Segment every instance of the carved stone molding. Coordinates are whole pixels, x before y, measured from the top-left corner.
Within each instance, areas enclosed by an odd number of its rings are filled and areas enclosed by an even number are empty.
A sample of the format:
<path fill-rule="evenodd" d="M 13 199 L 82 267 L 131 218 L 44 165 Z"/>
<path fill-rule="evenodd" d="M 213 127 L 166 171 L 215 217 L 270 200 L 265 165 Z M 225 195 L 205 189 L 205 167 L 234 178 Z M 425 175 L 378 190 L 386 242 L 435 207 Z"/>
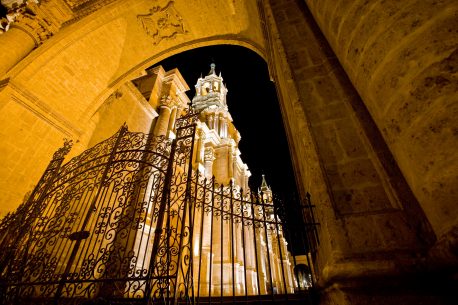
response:
<path fill-rule="evenodd" d="M 30 36 L 31 36 L 34 41 L 36 46 L 40 45 L 46 40 L 53 35 L 53 33 L 50 28 L 46 21 L 42 19 L 36 15 L 33 15 L 26 13 L 17 16 L 14 22 L 10 27 L 13 28 L 17 28 L 24 31 Z"/>
<path fill-rule="evenodd" d="M 87 0 L 65 0 L 66 4 L 73 9 L 75 9 L 84 5 L 86 5 L 90 3 L 91 2 L 95 2 L 97 1 Z"/>
<path fill-rule="evenodd" d="M 153 40 L 153 44 L 155 45 L 159 44 L 162 40 L 166 40 L 175 38 L 179 34 L 184 34 L 188 32 L 184 28 L 183 20 L 181 16 L 174 6 L 174 1 L 170 1 L 165 7 L 156 6 L 151 9 L 149 14 L 141 15 L 137 16 L 138 21 L 145 31 Z"/>
<path fill-rule="evenodd" d="M 204 151 L 204 158 L 205 162 L 213 162 L 215 159 L 214 153 L 214 149 L 211 147 L 206 147 Z"/>
<path fill-rule="evenodd" d="M 202 140 L 205 140 L 206 138 L 206 134 L 202 129 L 198 129 L 197 132 L 198 137 Z"/>
<path fill-rule="evenodd" d="M 73 19 L 69 20 L 65 23 L 67 25 L 76 22 L 86 16 L 110 4 L 117 0 L 64 0 L 67 5 L 72 11 L 74 14 Z"/>
<path fill-rule="evenodd" d="M 37 47 L 58 31 L 63 21 L 65 21 L 58 18 L 66 18 L 70 15 L 65 15 L 63 7 L 64 3 L 60 1 L 54 1 L 52 2 L 47 0 L 45 1 L 30 1 L 8 8 L 8 13 L 5 19 L 7 23 L 2 22 L 1 31 L 6 31 L 11 28 L 16 28 L 23 31 L 31 37 Z M 56 17 L 56 11 L 60 12 L 62 16 Z"/>
<path fill-rule="evenodd" d="M 176 107 L 181 110 L 187 107 L 186 103 L 179 98 L 174 98 L 170 95 L 163 95 L 160 100 L 160 104 L 161 108 L 162 106 L 170 108 Z"/>
<path fill-rule="evenodd" d="M 173 101 L 172 97 L 169 95 L 163 95 L 161 98 L 159 106 L 164 107 L 172 108 L 173 104 L 174 104 Z"/>

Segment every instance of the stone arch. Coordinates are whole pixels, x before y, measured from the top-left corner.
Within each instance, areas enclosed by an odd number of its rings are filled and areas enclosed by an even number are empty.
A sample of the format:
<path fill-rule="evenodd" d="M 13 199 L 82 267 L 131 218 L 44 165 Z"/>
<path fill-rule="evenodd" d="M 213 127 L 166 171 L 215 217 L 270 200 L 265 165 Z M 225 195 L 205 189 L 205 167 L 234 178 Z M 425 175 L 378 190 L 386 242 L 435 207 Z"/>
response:
<path fill-rule="evenodd" d="M 209 38 L 211 39 L 202 41 L 198 40 L 183 44 L 153 55 L 141 62 L 140 62 L 111 82 L 111 86 L 109 87 L 94 100 L 87 113 L 90 115 L 94 113 L 107 97 L 113 93 L 119 86 L 132 79 L 132 75 L 140 75 L 145 69 L 154 65 L 165 59 L 178 54 L 191 50 L 203 47 L 222 45 L 234 45 L 243 47 L 253 51 L 266 61 L 266 56 L 263 50 L 247 41 L 242 41 L 235 39 L 225 38 L 227 39 L 213 38 Z"/>
<path fill-rule="evenodd" d="M 271 77 L 276 83 L 297 180 L 302 194 L 310 189 L 319 222 L 320 250 L 311 270 L 317 270 L 317 283 L 324 288 L 323 304 L 377 303 L 417 304 L 427 291 L 429 303 L 442 303 L 435 291 L 442 292 L 449 274 L 444 270 L 456 271 L 458 224 L 456 198 L 457 165 L 456 150 L 456 61 L 456 1 L 306 0 L 207 0 L 193 1 L 192 8 L 187 0 L 98 0 L 90 1 L 57 0 L 39 2 L 53 10 L 55 5 L 87 3 L 88 10 L 61 12 L 67 24 L 32 52 L 39 39 L 37 32 L 13 29 L 0 37 L 0 210 L 13 210 L 43 171 L 50 157 L 65 137 L 79 138 L 84 132 L 84 123 L 116 86 L 162 58 L 199 45 L 225 43 L 237 44 L 257 50 L 268 61 Z M 153 7 L 163 10 L 171 1 L 183 20 L 185 32 L 167 32 L 160 41 L 148 35 L 138 23 L 137 17 L 150 15 Z M 396 291 L 388 297 L 369 297 L 366 288 L 375 283 L 374 296 Z M 437 278 L 433 286 L 421 280 L 437 273 L 446 275 Z M 412 298 L 412 287 L 417 286 L 418 298 Z"/>
<path fill-rule="evenodd" d="M 103 7 L 87 16 L 83 16 L 67 22 L 56 34 L 10 68 L 6 74 L 0 99 L 5 102 L 2 111 L 3 121 L 10 122 L 9 118 L 18 117 L 19 121 L 12 123 L 11 132 L 4 137 L 4 143 L 15 143 L 18 138 L 25 139 L 19 148 L 20 154 L 7 154 L 3 160 L 3 175 L 5 183 L 0 189 L 3 194 L 2 198 L 6 203 L 1 205 L 7 210 L 13 210 L 22 200 L 22 196 L 40 176 L 54 150 L 61 145 L 62 137 L 76 140 L 85 134 L 85 126 L 103 102 L 125 82 L 142 74 L 144 69 L 169 56 L 198 47 L 221 44 L 239 45 L 251 49 L 265 59 L 265 43 L 258 4 L 254 1 L 200 1 L 191 7 L 184 1 L 116 1 Z M 150 29 L 151 24 L 142 24 L 142 19 L 154 18 L 154 13 L 169 10 L 169 16 L 176 17 L 171 23 L 181 24 L 178 29 L 163 33 L 157 28 Z M 23 128 L 20 121 L 24 117 L 37 126 L 33 128 Z M 210 13 L 218 11 L 217 18 Z M 30 147 L 36 147 L 36 151 L 31 152 Z M 32 155 L 35 162 L 29 162 Z M 157 30 L 156 36 L 150 34 Z"/>

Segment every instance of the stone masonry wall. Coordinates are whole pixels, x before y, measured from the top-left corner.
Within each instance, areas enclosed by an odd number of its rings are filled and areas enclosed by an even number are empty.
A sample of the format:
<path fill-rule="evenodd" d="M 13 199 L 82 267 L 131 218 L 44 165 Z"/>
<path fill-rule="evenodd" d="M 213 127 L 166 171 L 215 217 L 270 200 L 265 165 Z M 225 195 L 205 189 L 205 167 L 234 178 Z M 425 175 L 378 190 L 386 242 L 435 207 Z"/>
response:
<path fill-rule="evenodd" d="M 322 288 L 337 283 L 347 285 L 364 277 L 374 279 L 399 273 L 399 268 L 409 269 L 415 263 L 412 258 L 422 252 L 433 242 L 434 236 L 415 197 L 410 190 L 370 114 L 337 59 L 304 3 L 300 1 L 270 1 L 271 7 L 281 43 L 298 92 L 298 103 L 302 109 L 284 108 L 283 117 L 291 116 L 291 112 L 304 112 L 306 122 L 300 124 L 311 131 L 318 154 L 324 178 L 322 182 L 319 171 L 301 171 L 302 184 L 309 185 L 318 210 L 319 220 L 322 224 L 320 234 L 322 241 L 320 246 L 318 279 Z M 295 161 L 296 168 L 300 168 L 303 163 L 317 162 L 307 156 L 298 154 Z M 320 195 L 320 183 L 325 183 L 326 187 L 323 191 L 328 193 L 330 205 L 326 201 L 326 196 Z M 299 134 L 290 131 L 291 142 L 300 143 Z M 301 144 L 294 144 L 296 152 Z"/>
<path fill-rule="evenodd" d="M 407 0 L 403 1 L 389 0 L 357 0 L 353 1 L 329 0 L 304 0 L 307 4 L 348 75 L 360 94 L 387 142 L 398 164 L 421 205 L 439 238 L 458 225 L 457 187 L 458 183 L 458 157 L 456 153 L 458 146 L 457 134 L 458 126 L 456 118 L 458 110 L 457 96 L 458 86 L 457 72 L 458 56 L 458 2 L 453 0 Z"/>
<path fill-rule="evenodd" d="M 24 194 L 32 188 L 46 167 L 53 152 L 61 145 L 64 137 L 74 139 L 73 155 L 85 147 L 81 143 L 88 143 L 97 122 L 96 113 L 104 101 L 125 83 L 142 75 L 144 69 L 170 56 L 192 48 L 218 44 L 231 44 L 245 46 L 263 55 L 264 46 L 256 3 L 252 1 L 215 1 L 211 0 L 197 1 L 191 6 L 189 0 L 163 1 L 139 0 L 113 1 L 110 5 L 96 6 L 97 11 L 65 23 L 60 30 L 32 51 L 33 46 L 27 47 L 23 41 L 28 35 L 0 35 L 0 49 L 7 49 L 8 56 L 0 56 L 0 97 L 1 119 L 0 146 L 3 152 L 0 164 L 2 181 L 0 185 L 0 216 L 9 211 L 13 211 L 22 201 Z M 54 7 L 57 2 L 66 4 L 62 1 L 40 1 L 41 5 Z M 158 26 L 154 20 L 159 13 L 167 26 Z M 18 44 L 27 49 L 22 51 L 17 48 Z M 12 98 L 12 94 L 20 98 Z"/>
<path fill-rule="evenodd" d="M 348 232 L 342 238 L 341 249 L 342 253 L 368 253 L 406 247 L 417 247 L 419 241 L 415 236 L 417 228 L 407 226 L 404 231 L 401 224 L 406 222 L 403 210 L 404 206 L 403 198 L 395 183 L 402 183 L 402 177 L 395 177 L 396 171 L 393 164 L 383 164 L 378 152 L 390 153 L 384 150 L 383 139 L 379 138 L 379 146 L 374 146 L 368 136 L 378 131 L 364 110 L 364 106 L 335 56 L 309 14 L 300 7 L 296 7 L 287 1 L 272 1 L 272 8 L 289 64 L 298 87 L 301 104 L 312 129 L 332 197 L 333 206 L 336 218 Z"/>

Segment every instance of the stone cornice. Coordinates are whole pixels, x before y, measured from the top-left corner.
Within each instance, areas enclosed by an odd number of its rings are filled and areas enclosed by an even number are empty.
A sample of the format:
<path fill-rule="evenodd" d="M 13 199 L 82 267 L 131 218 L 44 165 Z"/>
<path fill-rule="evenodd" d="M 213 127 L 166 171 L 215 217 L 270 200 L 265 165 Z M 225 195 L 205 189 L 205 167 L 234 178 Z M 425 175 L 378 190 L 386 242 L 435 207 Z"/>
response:
<path fill-rule="evenodd" d="M 119 0 L 64 0 L 65 2 L 73 12 L 75 17 L 72 19 L 67 21 L 65 24 L 66 25 L 73 23 L 90 14 L 102 8 L 103 7 Z"/>

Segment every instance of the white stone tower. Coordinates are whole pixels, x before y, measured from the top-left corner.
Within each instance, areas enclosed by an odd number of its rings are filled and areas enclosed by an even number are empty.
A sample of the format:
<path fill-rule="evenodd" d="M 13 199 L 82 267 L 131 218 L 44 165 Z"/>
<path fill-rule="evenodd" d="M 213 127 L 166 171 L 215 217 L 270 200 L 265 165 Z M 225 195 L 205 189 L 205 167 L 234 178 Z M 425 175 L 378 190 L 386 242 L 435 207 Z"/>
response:
<path fill-rule="evenodd" d="M 200 112 L 200 129 L 198 143 L 199 141 L 199 155 L 197 159 L 198 165 L 201 171 L 209 178 L 214 176 L 217 182 L 226 185 L 232 180 L 234 185 L 247 190 L 248 188 L 248 180 L 251 174 L 246 164 L 241 160 L 238 145 L 241 138 L 239 133 L 232 122 L 232 118 L 229 112 L 226 98 L 228 90 L 223 82 L 223 78 L 220 72 L 217 76 L 214 63 L 212 63 L 208 74 L 204 77 L 199 78 L 195 86 L 196 92 L 192 102 L 193 109 Z"/>

